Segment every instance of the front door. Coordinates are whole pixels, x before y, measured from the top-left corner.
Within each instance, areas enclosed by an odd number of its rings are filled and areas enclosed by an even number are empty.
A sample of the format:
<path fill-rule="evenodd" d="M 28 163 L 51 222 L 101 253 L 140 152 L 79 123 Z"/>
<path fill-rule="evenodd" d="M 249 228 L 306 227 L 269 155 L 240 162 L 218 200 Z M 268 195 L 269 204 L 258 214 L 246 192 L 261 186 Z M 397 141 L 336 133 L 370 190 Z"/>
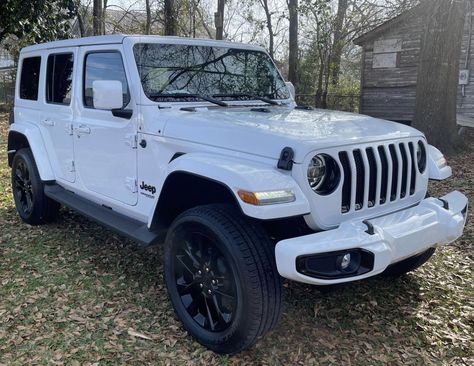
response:
<path fill-rule="evenodd" d="M 42 103 L 45 105 L 41 108 L 40 123 L 40 127 L 42 135 L 44 139 L 50 161 L 57 179 L 71 182 L 75 182 L 75 171 L 73 157 L 73 129 L 74 109 L 72 104 L 73 98 L 73 84 L 77 83 L 77 78 L 73 78 L 77 63 L 76 59 L 77 53 L 77 48 L 65 48 L 58 52 L 51 51 L 44 61 L 43 70 L 46 70 L 45 93 Z"/>
<path fill-rule="evenodd" d="M 79 59 L 83 61 L 81 84 L 80 88 L 82 97 L 79 103 L 74 125 L 74 138 L 75 162 L 77 173 L 85 189 L 106 197 L 134 206 L 137 202 L 137 151 L 136 147 L 137 119 L 137 109 L 134 101 L 130 94 L 127 77 L 123 61 L 121 45 L 104 48 L 104 46 L 80 48 Z M 134 111 L 130 118 L 113 116 L 112 111 L 95 109 L 93 104 L 92 83 L 96 80 L 117 80 L 122 83 L 124 106 Z"/>

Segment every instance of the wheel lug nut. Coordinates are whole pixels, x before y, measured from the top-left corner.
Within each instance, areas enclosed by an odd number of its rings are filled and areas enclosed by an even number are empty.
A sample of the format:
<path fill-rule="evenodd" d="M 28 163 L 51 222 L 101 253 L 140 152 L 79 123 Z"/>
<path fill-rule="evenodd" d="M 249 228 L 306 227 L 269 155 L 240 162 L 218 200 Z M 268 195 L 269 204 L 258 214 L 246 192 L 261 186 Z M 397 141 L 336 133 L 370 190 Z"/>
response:
<path fill-rule="evenodd" d="M 200 283 L 200 287 L 203 288 L 203 283 Z"/>
<path fill-rule="evenodd" d="M 201 275 L 202 273 L 202 271 L 200 270 L 198 270 L 198 274 Z"/>
<path fill-rule="evenodd" d="M 213 293 L 212 292 L 209 288 L 208 293 L 209 294 Z"/>
<path fill-rule="evenodd" d="M 212 284 L 215 285 L 216 284 L 216 280 L 212 280 Z"/>
<path fill-rule="evenodd" d="M 209 272 L 209 268 L 207 267 L 205 268 L 206 272 Z"/>

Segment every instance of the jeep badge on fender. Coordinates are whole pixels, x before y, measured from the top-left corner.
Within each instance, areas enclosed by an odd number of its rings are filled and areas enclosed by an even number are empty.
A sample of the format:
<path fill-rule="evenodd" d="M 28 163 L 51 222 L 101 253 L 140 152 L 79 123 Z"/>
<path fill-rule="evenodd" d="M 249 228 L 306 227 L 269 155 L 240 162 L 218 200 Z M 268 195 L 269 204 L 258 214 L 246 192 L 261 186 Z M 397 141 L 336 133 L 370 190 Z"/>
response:
<path fill-rule="evenodd" d="M 271 58 L 262 47 L 224 41 L 153 36 L 108 35 L 51 42 L 22 48 L 19 58 L 13 120 L 8 135 L 8 162 L 12 169 L 12 188 L 17 211 L 24 222 L 35 225 L 51 222 L 58 214 L 60 205 L 67 206 L 144 245 L 164 244 L 164 276 L 171 303 L 185 330 L 201 344 L 218 353 L 233 354 L 250 347 L 277 324 L 282 312 L 282 278 L 319 286 L 360 280 L 379 274 L 398 276 L 415 269 L 430 259 L 438 245 L 449 244 L 461 236 L 466 222 L 468 199 L 457 190 L 438 198 L 426 196 L 429 179 L 444 180 L 452 173 L 442 153 L 428 143 L 421 132 L 404 125 L 356 114 L 296 107 L 292 86 L 285 82 Z"/>
<path fill-rule="evenodd" d="M 142 183 L 140 186 L 140 189 L 143 190 L 150 192 L 153 196 L 156 192 L 156 188 L 154 186 L 148 185 L 143 182 Z"/>

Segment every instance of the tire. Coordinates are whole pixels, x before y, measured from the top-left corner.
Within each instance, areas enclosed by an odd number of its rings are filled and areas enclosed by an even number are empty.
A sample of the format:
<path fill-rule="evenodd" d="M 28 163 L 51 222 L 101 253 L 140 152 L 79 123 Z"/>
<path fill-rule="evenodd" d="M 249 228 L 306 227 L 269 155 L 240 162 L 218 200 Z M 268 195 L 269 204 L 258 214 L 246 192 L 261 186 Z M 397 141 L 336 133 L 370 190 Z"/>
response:
<path fill-rule="evenodd" d="M 260 226 L 242 216 L 240 212 L 230 206 L 222 205 L 210 205 L 193 208 L 178 216 L 171 226 L 165 242 L 164 261 L 165 279 L 171 301 L 178 317 L 189 334 L 204 346 L 215 352 L 223 354 L 234 354 L 250 347 L 264 334 L 274 327 L 279 320 L 282 308 L 282 291 L 281 278 L 277 272 L 273 246 L 268 236 Z"/>
<path fill-rule="evenodd" d="M 388 277 L 399 277 L 407 273 L 415 270 L 427 262 L 432 256 L 435 252 L 435 248 L 430 248 L 424 252 L 420 254 L 406 259 L 397 263 L 390 265 L 382 274 L 383 276 Z"/>
<path fill-rule="evenodd" d="M 41 225 L 53 221 L 57 216 L 60 205 L 56 202 L 45 196 L 44 191 L 44 185 L 39 175 L 36 164 L 31 151 L 29 148 L 23 148 L 18 151 L 13 158 L 11 179 L 13 196 L 16 208 L 19 215 L 24 222 L 33 225 Z"/>

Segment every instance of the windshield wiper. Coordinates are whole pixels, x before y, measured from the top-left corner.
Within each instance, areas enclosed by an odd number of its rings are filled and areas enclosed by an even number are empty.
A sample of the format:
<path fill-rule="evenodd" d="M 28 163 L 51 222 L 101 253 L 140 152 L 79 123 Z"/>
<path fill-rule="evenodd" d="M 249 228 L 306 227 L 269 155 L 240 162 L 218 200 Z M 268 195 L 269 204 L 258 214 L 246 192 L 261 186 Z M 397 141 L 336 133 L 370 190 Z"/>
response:
<path fill-rule="evenodd" d="M 247 97 L 253 99 L 259 100 L 272 105 L 280 105 L 280 103 L 266 97 L 252 94 L 250 93 L 234 93 L 232 94 L 216 94 L 212 96 L 215 97 L 228 97 L 232 98 Z"/>
<path fill-rule="evenodd" d="M 190 98 L 201 99 L 209 102 L 223 107 L 227 107 L 229 105 L 228 104 L 222 101 L 216 99 L 210 96 L 198 94 L 178 93 L 160 93 L 156 94 L 152 94 L 148 96 L 153 99 L 164 98 Z"/>

